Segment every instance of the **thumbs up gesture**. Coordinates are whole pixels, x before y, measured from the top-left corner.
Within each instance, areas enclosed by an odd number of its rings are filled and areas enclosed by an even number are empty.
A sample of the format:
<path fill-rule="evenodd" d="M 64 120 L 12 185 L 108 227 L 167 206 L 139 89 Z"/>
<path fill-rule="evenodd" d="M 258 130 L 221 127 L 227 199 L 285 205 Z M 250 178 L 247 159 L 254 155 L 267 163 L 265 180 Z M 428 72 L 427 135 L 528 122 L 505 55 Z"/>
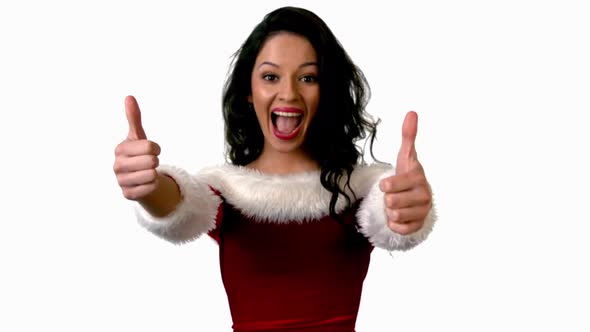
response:
<path fill-rule="evenodd" d="M 384 192 L 385 208 L 385 212 L 387 216 L 389 229 L 404 236 L 415 232 L 422 228 L 427 215 L 432 206 L 432 194 L 423 169 L 417 158 L 415 146 L 415 141 L 417 133 L 417 124 L 418 118 L 416 112 L 408 112 L 404 120 L 402 128 L 402 142 L 397 158 L 395 175 L 381 180 L 380 185 L 381 192 Z"/>
<path fill-rule="evenodd" d="M 142 126 L 140 109 L 135 98 L 129 95 L 125 100 L 126 115 L 129 126 L 129 131 L 126 139 L 117 146 L 115 150 L 115 160 L 113 168 L 117 178 L 118 183 L 122 190 L 123 194 L 127 199 L 134 200 L 138 200 L 148 195 L 156 190 L 158 186 L 158 176 L 156 169 L 159 163 L 158 155 L 160 154 L 160 147 L 154 142 L 147 140 L 145 132 Z"/>

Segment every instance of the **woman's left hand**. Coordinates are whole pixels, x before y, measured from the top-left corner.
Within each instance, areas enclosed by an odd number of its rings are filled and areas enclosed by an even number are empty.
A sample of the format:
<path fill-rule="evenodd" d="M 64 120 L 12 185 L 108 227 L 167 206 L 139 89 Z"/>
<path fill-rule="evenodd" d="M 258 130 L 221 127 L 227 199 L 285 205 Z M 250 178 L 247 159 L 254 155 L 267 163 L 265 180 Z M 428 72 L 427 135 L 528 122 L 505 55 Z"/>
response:
<path fill-rule="evenodd" d="M 403 235 L 407 235 L 415 232 L 422 228 L 427 215 L 432 206 L 432 194 L 423 169 L 417 158 L 415 146 L 415 141 L 417 133 L 417 114 L 414 112 L 408 112 L 405 118 L 402 129 L 402 143 L 397 158 L 395 175 L 381 180 L 380 185 L 380 189 L 384 192 L 385 208 L 389 228 L 396 233 Z"/>

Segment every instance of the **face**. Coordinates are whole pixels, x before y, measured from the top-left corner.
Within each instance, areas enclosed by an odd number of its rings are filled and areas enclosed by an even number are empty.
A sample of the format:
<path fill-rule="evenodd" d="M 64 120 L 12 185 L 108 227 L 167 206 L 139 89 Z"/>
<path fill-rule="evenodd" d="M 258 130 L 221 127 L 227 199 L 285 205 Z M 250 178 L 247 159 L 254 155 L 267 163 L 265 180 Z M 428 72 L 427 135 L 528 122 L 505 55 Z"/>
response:
<path fill-rule="evenodd" d="M 279 33 L 268 38 L 258 54 L 252 73 L 251 79 L 252 93 L 248 98 L 254 107 L 258 121 L 264 135 L 265 141 L 262 153 L 272 150 L 279 152 L 286 152 L 301 151 L 302 146 L 308 129 L 318 107 L 320 95 L 320 88 L 318 80 L 319 71 L 316 53 L 313 47 L 307 39 L 301 36 L 289 33 Z"/>

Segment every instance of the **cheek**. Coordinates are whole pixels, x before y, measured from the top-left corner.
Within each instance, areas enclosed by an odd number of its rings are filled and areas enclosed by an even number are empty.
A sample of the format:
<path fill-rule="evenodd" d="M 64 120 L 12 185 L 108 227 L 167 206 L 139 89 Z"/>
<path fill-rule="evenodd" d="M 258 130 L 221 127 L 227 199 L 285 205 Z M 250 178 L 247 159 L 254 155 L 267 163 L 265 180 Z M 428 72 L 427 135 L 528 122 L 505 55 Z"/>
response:
<path fill-rule="evenodd" d="M 316 113 L 319 106 L 320 97 L 319 88 L 315 88 L 317 89 L 310 90 L 307 96 L 307 105 L 308 109 L 312 115 L 312 118 L 315 113 Z"/>
<path fill-rule="evenodd" d="M 253 80 L 252 85 L 252 92 L 252 98 L 254 103 L 263 104 L 268 102 L 268 100 L 272 95 L 272 89 L 267 85 L 262 83 L 257 80 Z"/>
<path fill-rule="evenodd" d="M 266 87 L 262 87 L 255 92 L 259 103 L 263 104 L 267 104 L 271 103 L 274 95 L 273 90 Z"/>
<path fill-rule="evenodd" d="M 260 110 L 264 109 L 262 106 L 255 104 L 255 110 L 256 116 L 260 124 L 267 122 L 267 112 L 262 111 Z"/>

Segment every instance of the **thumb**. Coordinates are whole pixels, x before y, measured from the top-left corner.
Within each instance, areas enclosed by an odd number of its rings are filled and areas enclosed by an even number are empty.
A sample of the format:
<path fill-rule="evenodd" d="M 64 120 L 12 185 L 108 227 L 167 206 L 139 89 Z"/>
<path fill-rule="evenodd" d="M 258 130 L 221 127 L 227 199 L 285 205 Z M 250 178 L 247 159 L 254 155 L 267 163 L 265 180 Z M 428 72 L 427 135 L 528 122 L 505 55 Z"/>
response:
<path fill-rule="evenodd" d="M 398 153 L 397 160 L 397 173 L 410 171 L 411 166 L 412 162 L 417 161 L 417 153 L 415 147 L 415 140 L 417 135 L 418 117 L 416 112 L 411 111 L 407 113 L 403 123 L 402 130 L 402 140 L 400 149 Z"/>
<path fill-rule="evenodd" d="M 126 115 L 129 126 L 129 130 L 128 134 L 127 139 L 132 140 L 138 140 L 147 139 L 146 135 L 142 126 L 141 119 L 141 113 L 138 104 L 136 100 L 133 96 L 127 96 L 125 99 L 125 105 Z"/>

